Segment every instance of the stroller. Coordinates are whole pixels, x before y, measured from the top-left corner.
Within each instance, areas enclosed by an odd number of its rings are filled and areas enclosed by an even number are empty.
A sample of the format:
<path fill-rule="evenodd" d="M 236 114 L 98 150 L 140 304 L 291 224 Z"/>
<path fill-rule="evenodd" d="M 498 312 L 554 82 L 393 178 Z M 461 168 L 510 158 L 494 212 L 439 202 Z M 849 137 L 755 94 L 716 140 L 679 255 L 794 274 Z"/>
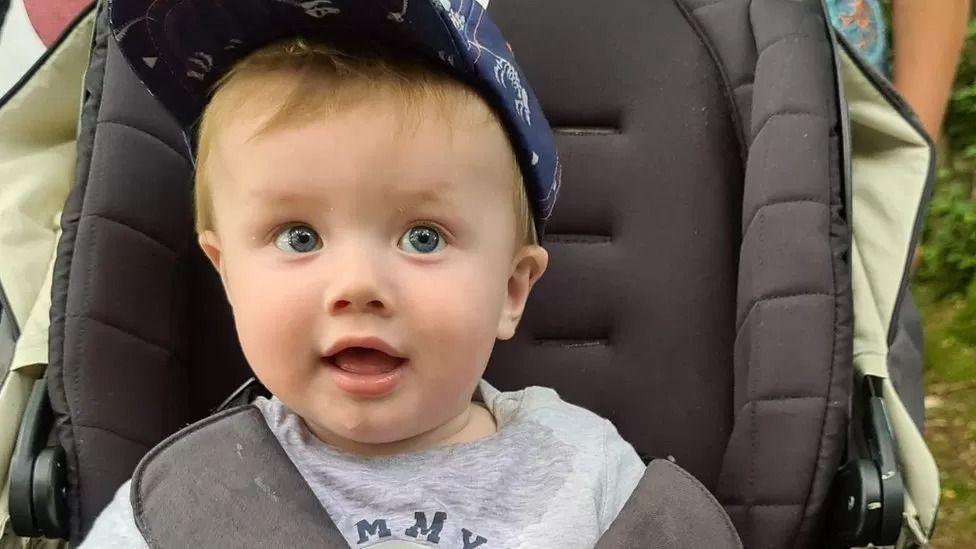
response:
<path fill-rule="evenodd" d="M 628 1 L 596 9 L 590 1 L 562 0 L 557 22 L 541 15 L 553 12 L 552 2 L 493 2 L 488 10 L 510 40 L 554 127 L 565 167 L 562 195 L 544 240 L 552 266 L 533 294 L 516 338 L 497 345 L 486 375 L 501 390 L 541 384 L 611 420 L 645 460 L 669 458 L 697 477 L 722 502 L 746 548 L 925 544 L 933 531 L 939 492 L 936 466 L 888 376 L 889 351 L 933 174 L 933 147 L 904 101 L 828 28 L 819 0 L 688 0 Z M 13 533 L 81 542 L 100 511 L 150 448 L 183 426 L 212 414 L 230 394 L 247 401 L 249 375 L 218 280 L 195 245 L 191 210 L 191 162 L 178 127 L 143 89 L 119 54 L 100 4 L 91 7 L 0 104 L 0 195 L 5 247 L 30 223 L 48 228 L 41 246 L 16 256 L 1 248 L 3 417 L 22 417 L 19 427 L 4 424 L 0 463 L 11 463 L 4 485 Z M 39 194 L 57 206 L 52 212 L 35 205 Z"/>

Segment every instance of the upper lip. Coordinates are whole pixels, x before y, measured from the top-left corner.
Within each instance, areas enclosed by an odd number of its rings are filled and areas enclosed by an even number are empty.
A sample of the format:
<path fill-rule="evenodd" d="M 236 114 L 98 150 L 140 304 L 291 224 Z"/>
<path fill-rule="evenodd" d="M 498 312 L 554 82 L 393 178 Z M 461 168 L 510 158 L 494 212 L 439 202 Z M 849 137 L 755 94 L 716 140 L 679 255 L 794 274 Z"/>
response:
<path fill-rule="evenodd" d="M 348 336 L 337 339 L 324 353 L 325 357 L 330 358 L 343 351 L 352 348 L 365 348 L 380 351 L 395 358 L 406 358 L 395 348 L 390 344 L 378 337 L 372 336 Z"/>

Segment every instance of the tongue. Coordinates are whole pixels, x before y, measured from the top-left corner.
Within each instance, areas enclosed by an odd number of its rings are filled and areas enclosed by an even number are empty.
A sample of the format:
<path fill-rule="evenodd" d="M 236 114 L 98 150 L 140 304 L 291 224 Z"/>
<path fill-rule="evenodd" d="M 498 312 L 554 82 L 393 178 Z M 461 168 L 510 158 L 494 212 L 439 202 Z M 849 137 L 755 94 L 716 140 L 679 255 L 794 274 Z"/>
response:
<path fill-rule="evenodd" d="M 402 363 L 402 359 L 391 356 L 378 350 L 362 348 L 350 348 L 336 354 L 333 358 L 335 364 L 341 369 L 351 373 L 368 375 L 373 374 L 382 374 L 390 372 Z"/>

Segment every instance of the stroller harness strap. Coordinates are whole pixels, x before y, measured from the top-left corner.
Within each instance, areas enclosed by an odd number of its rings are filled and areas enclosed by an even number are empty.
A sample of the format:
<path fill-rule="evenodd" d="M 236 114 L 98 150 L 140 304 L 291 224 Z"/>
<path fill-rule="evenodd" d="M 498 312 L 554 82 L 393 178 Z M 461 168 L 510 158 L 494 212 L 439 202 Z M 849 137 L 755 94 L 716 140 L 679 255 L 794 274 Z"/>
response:
<path fill-rule="evenodd" d="M 135 521 L 147 543 L 152 548 L 203 547 L 313 547 L 325 549 L 347 548 L 348 546 L 309 487 L 272 434 L 259 410 L 253 406 L 247 405 L 228 410 L 205 419 L 173 435 L 149 452 L 136 468 L 131 485 L 131 500 Z"/>
<path fill-rule="evenodd" d="M 689 473 L 671 461 L 658 459 L 651 461 L 644 476 L 614 522 L 596 545 L 595 549 L 675 549 L 688 548 L 741 549 L 742 545 L 734 526 L 724 509 L 706 488 Z"/>
<path fill-rule="evenodd" d="M 153 548 L 245 546 L 283 548 L 290 547 L 345 548 L 349 546 L 268 427 L 261 412 L 250 404 L 225 411 L 192 425 L 168 438 L 146 455 L 134 472 L 130 494 L 135 521 L 148 545 Z M 742 547 L 731 521 L 715 498 L 687 472 L 667 460 L 655 460 L 611 527 L 598 542 L 597 549 L 677 549 L 687 547 L 708 547 L 716 549 L 737 549 Z"/>

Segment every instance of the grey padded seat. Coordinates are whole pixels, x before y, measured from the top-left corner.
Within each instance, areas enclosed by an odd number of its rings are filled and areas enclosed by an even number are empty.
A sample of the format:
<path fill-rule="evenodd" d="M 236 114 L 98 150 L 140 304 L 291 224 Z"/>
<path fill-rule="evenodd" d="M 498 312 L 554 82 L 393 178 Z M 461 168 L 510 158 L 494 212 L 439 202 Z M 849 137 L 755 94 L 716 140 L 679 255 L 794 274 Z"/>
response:
<path fill-rule="evenodd" d="M 827 31 L 818 0 L 630 0 L 600 4 L 578 0 L 495 1 L 490 9 L 527 72 L 556 131 L 565 169 L 562 195 L 545 240 L 552 266 L 533 294 L 517 337 L 496 347 L 487 376 L 502 389 L 535 384 L 555 387 L 563 397 L 610 419 L 645 458 L 671 456 L 712 490 L 727 509 L 747 548 L 813 547 L 821 535 L 828 486 L 843 454 L 851 379 L 851 304 L 836 82 Z M 138 83 L 108 36 L 103 12 L 98 23 L 79 142 L 79 176 L 65 210 L 53 291 L 50 392 L 69 466 L 71 537 L 77 543 L 143 455 L 166 435 L 208 414 L 249 375 L 219 283 L 195 245 L 191 219 L 191 162 L 177 127 Z"/>

